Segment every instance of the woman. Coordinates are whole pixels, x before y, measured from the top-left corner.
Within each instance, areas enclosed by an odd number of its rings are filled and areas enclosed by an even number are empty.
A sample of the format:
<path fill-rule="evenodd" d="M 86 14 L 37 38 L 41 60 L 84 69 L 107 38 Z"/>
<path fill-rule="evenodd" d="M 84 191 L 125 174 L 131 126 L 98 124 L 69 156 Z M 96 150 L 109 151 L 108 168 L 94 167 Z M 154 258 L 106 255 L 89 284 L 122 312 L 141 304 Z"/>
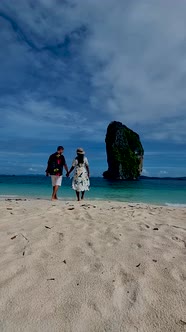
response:
<path fill-rule="evenodd" d="M 80 193 L 81 195 L 81 199 L 85 199 L 84 198 L 85 191 L 89 190 L 90 183 L 89 178 L 90 175 L 89 170 L 89 166 L 87 158 L 84 156 L 85 154 L 84 150 L 82 148 L 78 148 L 76 152 L 77 152 L 77 155 L 72 164 L 72 166 L 68 173 L 67 174 L 68 177 L 73 170 L 74 170 L 74 174 L 72 183 L 72 187 L 76 192 L 77 200 L 80 201 Z"/>

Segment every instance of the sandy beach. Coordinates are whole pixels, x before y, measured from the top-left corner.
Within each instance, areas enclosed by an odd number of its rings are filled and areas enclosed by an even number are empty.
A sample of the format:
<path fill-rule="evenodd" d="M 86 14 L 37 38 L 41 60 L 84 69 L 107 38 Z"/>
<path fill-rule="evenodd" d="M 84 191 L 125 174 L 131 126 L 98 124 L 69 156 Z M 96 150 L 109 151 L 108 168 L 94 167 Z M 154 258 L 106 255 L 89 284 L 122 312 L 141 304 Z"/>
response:
<path fill-rule="evenodd" d="M 142 204 L 130 204 L 115 202 L 89 201 L 75 202 L 57 201 L 4 199 L 0 201 L 0 331 L 25 331 L 34 332 L 38 331 L 83 332 L 165 332 L 186 331 L 186 209 L 169 207 L 153 206 Z"/>

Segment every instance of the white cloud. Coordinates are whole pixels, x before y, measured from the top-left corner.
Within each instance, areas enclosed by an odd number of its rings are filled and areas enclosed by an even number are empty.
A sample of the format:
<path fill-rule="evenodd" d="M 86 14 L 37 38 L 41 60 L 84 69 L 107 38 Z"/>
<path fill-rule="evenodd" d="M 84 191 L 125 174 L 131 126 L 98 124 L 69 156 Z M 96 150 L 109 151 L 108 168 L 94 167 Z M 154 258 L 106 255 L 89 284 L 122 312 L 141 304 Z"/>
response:
<path fill-rule="evenodd" d="M 1 0 L 0 8 L 16 21 L 19 28 L 17 34 L 20 38 L 15 39 L 15 30 L 11 35 L 4 31 L 4 39 L 10 38 L 8 49 L 9 59 L 4 54 L 4 64 L 3 83 L 7 74 L 11 80 L 11 71 L 19 72 L 19 80 L 24 83 L 29 64 L 43 74 L 42 86 L 46 84 L 47 74 L 49 78 L 47 94 L 42 94 L 42 99 L 31 97 L 27 97 L 20 105 L 25 111 L 25 117 L 22 110 L 15 115 L 11 111 L 11 119 L 17 123 L 22 121 L 26 132 L 30 126 L 34 129 L 35 133 L 46 135 L 49 128 L 48 123 L 53 127 L 53 121 L 56 117 L 56 127 L 60 125 L 67 135 L 71 132 L 79 132 L 81 127 L 86 137 L 95 138 L 96 129 L 100 128 L 97 138 L 103 136 L 106 125 L 110 120 L 120 120 L 141 134 L 144 139 L 158 141 L 172 141 L 180 143 L 186 143 L 186 117 L 185 113 L 186 93 L 186 49 L 185 45 L 186 31 L 186 1 L 160 0 L 155 1 L 101 0 L 77 0 L 60 2 L 56 0 L 21 1 L 16 2 Z M 78 51 L 72 49 L 73 67 L 68 67 L 63 58 L 51 53 L 46 47 L 51 48 L 64 41 L 65 36 L 70 36 L 74 33 L 73 41 L 78 40 Z M 49 101 L 47 97 L 56 93 L 57 97 L 64 90 L 70 101 L 77 102 L 82 108 L 75 109 L 77 105 L 70 108 L 56 106 L 54 102 Z M 77 69 L 80 63 L 88 76 L 90 86 L 87 90 L 79 84 L 85 79 L 85 75 Z M 88 29 L 82 38 L 76 32 L 84 26 Z M 16 48 L 15 66 L 10 56 Z M 56 90 L 50 89 L 50 80 L 56 83 Z M 6 28 L 12 30 L 11 23 L 5 20 Z M 13 85 L 18 83 L 16 74 Z M 45 73 L 48 63 L 50 70 Z M 81 116 L 81 126 L 77 125 Z M 60 81 L 60 75 L 66 79 Z M 39 84 L 38 93 L 42 90 Z M 67 72 L 72 73 L 66 78 Z M 19 46 L 14 46 L 17 40 Z M 87 104 L 83 105 L 86 97 Z M 39 122 L 43 123 L 42 129 Z"/>
<path fill-rule="evenodd" d="M 164 170 L 162 170 L 159 172 L 161 175 L 165 175 L 169 173 L 168 172 Z"/>
<path fill-rule="evenodd" d="M 186 33 L 186 22 L 185 18 L 186 2 L 179 3 L 178 7 L 173 1 L 159 1 L 153 2 L 141 1 L 129 6 L 128 10 L 122 10 L 122 1 L 109 12 L 105 6 L 104 20 L 96 21 L 92 28 L 93 32 L 88 45 L 88 50 L 90 57 L 96 56 L 97 61 L 104 63 L 99 71 L 95 71 L 92 81 L 98 92 L 100 99 L 104 104 L 105 111 L 110 113 L 114 117 L 120 119 L 131 126 L 135 126 L 140 125 L 142 131 L 145 126 L 144 133 L 152 132 L 152 139 L 164 140 L 168 138 L 175 140 L 186 139 L 185 131 L 186 127 L 184 103 L 186 102 L 185 89 L 186 67 L 185 52 L 184 48 Z M 184 130 L 176 130 L 181 126 Z M 175 130 L 175 117 L 177 124 Z"/>
<path fill-rule="evenodd" d="M 146 176 L 150 176 L 150 174 L 148 170 L 144 168 L 143 169 L 142 175 Z"/>
<path fill-rule="evenodd" d="M 29 171 L 34 172 L 38 172 L 38 169 L 30 167 L 28 170 Z"/>

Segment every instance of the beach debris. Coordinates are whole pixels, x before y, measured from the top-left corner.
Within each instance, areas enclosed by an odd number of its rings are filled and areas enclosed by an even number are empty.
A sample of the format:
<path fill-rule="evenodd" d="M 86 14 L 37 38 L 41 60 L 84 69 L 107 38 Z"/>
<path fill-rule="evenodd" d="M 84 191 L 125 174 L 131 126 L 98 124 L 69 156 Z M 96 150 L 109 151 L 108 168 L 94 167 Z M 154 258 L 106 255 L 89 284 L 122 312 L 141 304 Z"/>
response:
<path fill-rule="evenodd" d="M 11 237 L 11 240 L 15 239 L 17 236 L 18 235 L 15 235 Z"/>
<path fill-rule="evenodd" d="M 28 244 L 29 242 L 29 241 L 27 237 L 25 236 L 23 235 L 25 234 L 20 233 L 11 237 L 11 240 L 13 240 L 19 235 L 21 235 L 27 242 Z M 22 254 L 24 257 L 25 253 L 26 246 L 25 246 Z"/>
<path fill-rule="evenodd" d="M 145 225 L 146 228 L 150 228 L 150 226 L 146 224 Z"/>
<path fill-rule="evenodd" d="M 4 200 L 7 201 L 11 201 L 9 202 L 14 201 L 25 201 L 28 199 L 16 198 L 12 199 L 14 198 L 8 198 Z"/>
<path fill-rule="evenodd" d="M 29 242 L 28 238 L 21 233 L 19 234 L 28 242 Z"/>
<path fill-rule="evenodd" d="M 7 210 L 12 210 L 12 208 L 7 207 Z"/>
<path fill-rule="evenodd" d="M 155 259 L 151 260 L 154 262 L 157 262 L 157 260 Z"/>
<path fill-rule="evenodd" d="M 77 286 L 79 286 L 79 283 L 77 283 Z"/>
<path fill-rule="evenodd" d="M 74 210 L 76 208 L 72 207 L 69 207 L 68 210 Z"/>
<path fill-rule="evenodd" d="M 53 280 L 52 281 L 56 279 L 54 278 L 48 278 L 47 281 Z"/>
<path fill-rule="evenodd" d="M 186 325 L 186 321 L 182 320 L 180 320 L 180 322 L 184 327 Z"/>
<path fill-rule="evenodd" d="M 95 205 L 87 204 L 82 204 L 81 207 L 87 208 L 85 207 L 89 208 L 91 207 L 95 208 L 98 206 Z"/>
<path fill-rule="evenodd" d="M 152 229 L 155 230 L 156 230 L 156 231 L 160 229 L 156 227 Z"/>
<path fill-rule="evenodd" d="M 55 226 L 49 227 L 50 226 L 45 226 L 46 229 L 51 229 Z"/>
<path fill-rule="evenodd" d="M 173 225 L 172 227 L 184 230 L 186 231 L 186 228 L 185 228 L 178 226 Z"/>
<path fill-rule="evenodd" d="M 66 264 L 66 260 L 63 260 L 63 263 Z"/>
<path fill-rule="evenodd" d="M 135 266 L 138 267 L 142 264 L 140 262 L 138 265 Z"/>

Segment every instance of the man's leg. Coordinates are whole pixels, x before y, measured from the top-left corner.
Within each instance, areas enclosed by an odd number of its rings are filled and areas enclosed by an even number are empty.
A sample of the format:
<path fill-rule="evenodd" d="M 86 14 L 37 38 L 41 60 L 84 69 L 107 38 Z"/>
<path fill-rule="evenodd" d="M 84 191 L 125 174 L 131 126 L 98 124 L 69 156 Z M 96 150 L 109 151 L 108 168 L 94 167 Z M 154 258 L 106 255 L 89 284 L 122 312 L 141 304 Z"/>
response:
<path fill-rule="evenodd" d="M 62 176 L 55 176 L 53 175 L 51 176 L 53 189 L 52 196 L 52 200 L 56 200 L 58 199 L 57 196 L 57 192 L 60 185 L 61 187 L 62 180 Z"/>
<path fill-rule="evenodd" d="M 52 197 L 55 197 L 53 198 L 57 200 L 58 199 L 57 196 L 57 191 L 55 194 L 55 186 L 53 186 L 53 190 Z"/>
<path fill-rule="evenodd" d="M 56 185 L 52 187 L 54 188 L 53 189 L 52 200 L 56 200 L 57 198 L 57 192 L 59 187 L 60 186 Z"/>
<path fill-rule="evenodd" d="M 82 191 L 81 196 L 82 201 L 84 198 L 85 191 Z"/>

